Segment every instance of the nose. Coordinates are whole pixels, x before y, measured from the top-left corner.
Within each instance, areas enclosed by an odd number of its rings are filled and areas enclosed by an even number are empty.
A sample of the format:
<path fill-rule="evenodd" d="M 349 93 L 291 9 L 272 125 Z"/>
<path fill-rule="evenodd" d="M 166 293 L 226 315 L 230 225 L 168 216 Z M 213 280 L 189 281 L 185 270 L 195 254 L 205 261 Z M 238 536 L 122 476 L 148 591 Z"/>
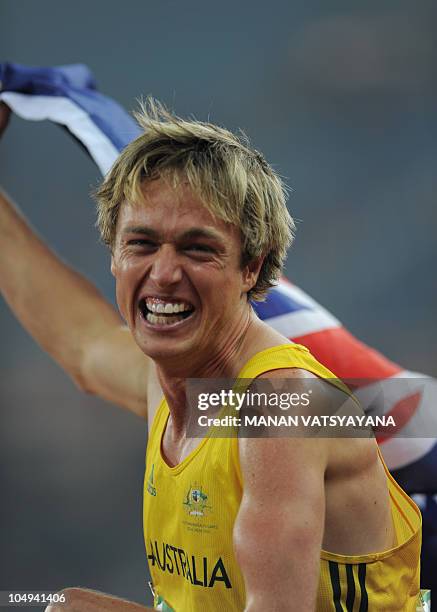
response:
<path fill-rule="evenodd" d="M 154 255 L 153 261 L 149 277 L 158 287 L 163 288 L 176 284 L 182 280 L 182 270 L 178 255 L 173 246 L 169 244 L 162 244 Z"/>

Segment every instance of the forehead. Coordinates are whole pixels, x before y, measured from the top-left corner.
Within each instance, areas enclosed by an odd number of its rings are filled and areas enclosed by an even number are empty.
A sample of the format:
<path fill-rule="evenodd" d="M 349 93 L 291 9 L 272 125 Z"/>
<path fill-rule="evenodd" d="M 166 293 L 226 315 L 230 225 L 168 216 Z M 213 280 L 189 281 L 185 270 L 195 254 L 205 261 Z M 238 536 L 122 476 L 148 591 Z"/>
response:
<path fill-rule="evenodd" d="M 239 232 L 236 227 L 214 216 L 206 207 L 197 195 L 193 193 L 188 184 L 182 181 L 175 188 L 163 179 L 157 179 L 146 183 L 142 186 L 143 201 L 133 204 L 125 202 L 121 205 L 117 223 L 117 234 L 123 233 L 131 227 L 138 227 L 145 226 L 161 233 L 179 233 L 195 228 L 209 228 L 213 230 L 224 238 L 239 237 Z"/>

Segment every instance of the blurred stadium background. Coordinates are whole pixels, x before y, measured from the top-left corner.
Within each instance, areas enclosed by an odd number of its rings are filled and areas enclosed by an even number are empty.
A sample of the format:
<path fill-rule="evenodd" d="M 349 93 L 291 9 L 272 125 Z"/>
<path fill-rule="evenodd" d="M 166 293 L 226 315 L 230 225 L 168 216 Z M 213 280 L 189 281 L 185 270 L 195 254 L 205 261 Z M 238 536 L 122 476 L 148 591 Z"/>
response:
<path fill-rule="evenodd" d="M 36 2 L 1 0 L 1 59 L 39 66 L 83 62 L 93 70 L 100 89 L 131 110 L 141 95 L 153 94 L 180 113 L 244 130 L 291 186 L 290 209 L 299 222 L 297 238 L 287 263 L 287 276 L 333 312 L 357 336 L 409 369 L 437 375 L 435 314 L 437 310 L 435 263 L 437 259 L 436 156 L 436 5 L 429 0 L 418 3 L 368 1 L 357 6 L 342 1 L 272 2 L 150 2 L 137 0 L 63 3 L 47 0 Z M 60 369 L 34 344 L 2 303 L 0 307 L 1 345 L 0 477 L 2 494 L 0 536 L 0 589 L 52 590 L 79 584 L 141 601 L 148 597 L 146 562 L 142 541 L 141 497 L 146 433 L 142 421 L 94 398 L 81 395 Z M 114 290 L 107 251 L 99 244 L 89 192 L 99 182 L 99 173 L 90 160 L 56 126 L 13 119 L 0 148 L 0 180 L 33 224 L 62 257 L 84 273 L 113 301 Z"/>

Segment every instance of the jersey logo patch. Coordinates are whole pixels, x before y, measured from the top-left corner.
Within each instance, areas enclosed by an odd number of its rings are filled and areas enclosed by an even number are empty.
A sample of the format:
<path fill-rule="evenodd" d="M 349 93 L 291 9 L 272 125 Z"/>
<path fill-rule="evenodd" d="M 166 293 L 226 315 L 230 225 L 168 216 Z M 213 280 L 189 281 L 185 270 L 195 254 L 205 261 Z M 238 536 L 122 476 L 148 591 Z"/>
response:
<path fill-rule="evenodd" d="M 152 464 L 152 466 L 150 474 L 147 483 L 147 490 L 150 495 L 155 496 L 158 494 L 154 485 L 154 464 Z"/>
<path fill-rule="evenodd" d="M 203 488 L 196 483 L 193 485 L 191 485 L 186 494 L 185 499 L 183 502 L 183 505 L 190 516 L 204 516 L 207 511 L 211 509 L 207 502 L 208 500 L 208 495 L 204 492 Z"/>

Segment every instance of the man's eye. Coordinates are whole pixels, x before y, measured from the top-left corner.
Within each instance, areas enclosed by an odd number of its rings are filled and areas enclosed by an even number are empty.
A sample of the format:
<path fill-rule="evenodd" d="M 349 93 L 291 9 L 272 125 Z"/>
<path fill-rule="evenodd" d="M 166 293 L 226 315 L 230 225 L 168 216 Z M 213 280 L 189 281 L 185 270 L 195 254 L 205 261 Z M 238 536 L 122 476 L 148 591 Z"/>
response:
<path fill-rule="evenodd" d="M 156 244 L 149 240 L 145 239 L 132 239 L 126 243 L 130 246 L 139 246 L 152 248 L 156 246 Z"/>
<path fill-rule="evenodd" d="M 197 252 L 210 253 L 214 252 L 214 249 L 207 245 L 199 244 L 195 244 L 191 245 L 188 245 L 185 249 L 185 250 Z"/>

